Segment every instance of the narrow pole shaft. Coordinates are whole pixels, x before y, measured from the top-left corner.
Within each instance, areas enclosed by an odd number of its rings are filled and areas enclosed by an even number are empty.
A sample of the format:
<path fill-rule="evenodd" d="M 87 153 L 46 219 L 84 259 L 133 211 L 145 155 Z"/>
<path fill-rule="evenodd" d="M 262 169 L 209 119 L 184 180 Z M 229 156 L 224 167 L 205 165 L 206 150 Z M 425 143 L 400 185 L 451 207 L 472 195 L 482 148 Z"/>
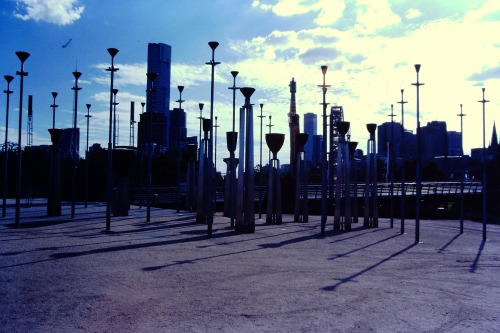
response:
<path fill-rule="evenodd" d="M 113 193 L 113 188 L 112 165 L 112 136 L 113 114 L 113 96 L 114 74 L 115 69 L 114 66 L 114 56 L 112 56 L 110 70 L 111 74 L 110 93 L 110 104 L 109 119 L 108 140 L 107 163 L 107 194 L 106 217 L 106 231 L 110 231 L 111 217 L 111 204 Z"/>
<path fill-rule="evenodd" d="M 153 124 L 152 126 L 153 120 L 153 104 L 154 106 L 153 100 L 154 82 L 151 82 L 150 95 L 150 103 L 149 109 L 150 107 L 149 116 L 149 142 L 148 153 L 147 176 L 147 207 L 146 222 L 151 222 L 151 211 L 152 189 L 152 174 L 153 142 L 152 138 Z"/>
<path fill-rule="evenodd" d="M 464 230 L 464 176 L 464 167 L 463 154 L 464 156 L 463 149 L 463 117 L 464 115 L 462 111 L 462 104 L 460 104 L 460 129 L 461 133 L 460 138 L 461 142 L 460 149 L 460 234 L 463 234 Z"/>
<path fill-rule="evenodd" d="M 324 74 L 323 76 L 323 123 L 323 127 L 322 150 L 322 184 L 321 188 L 322 198 L 321 205 L 322 209 L 321 222 L 321 234 L 324 235 L 326 226 L 327 214 L 327 184 L 328 180 L 327 175 L 327 168 L 328 164 L 327 159 L 327 120 L 326 111 L 327 107 L 326 102 L 326 90 Z"/>
<path fill-rule="evenodd" d="M 21 71 L 17 73 L 20 77 L 20 86 L 19 109 L 19 114 L 18 137 L 18 153 L 17 172 L 16 189 L 17 187 L 16 199 L 15 222 L 15 226 L 18 227 L 20 226 L 20 199 L 22 187 L 21 188 L 22 172 L 22 148 L 21 150 L 22 142 L 22 120 L 23 92 L 24 76 L 28 74 L 24 72 L 24 63 L 22 60 L 21 65 Z"/>
<path fill-rule="evenodd" d="M 8 129 L 9 113 L 10 95 L 13 91 L 10 91 L 10 82 L 8 82 L 7 89 L 5 92 L 7 96 L 6 97 L 6 126 L 5 131 L 4 154 L 4 171 L 3 198 L 2 213 L 2 217 L 6 217 L 6 204 L 7 192 L 8 170 Z"/>
<path fill-rule="evenodd" d="M 397 103 L 401 104 L 401 127 L 402 125 L 401 134 L 401 146 L 400 150 L 401 158 L 401 227 L 400 234 L 404 234 L 405 230 L 405 199 L 406 195 L 405 190 L 405 166 L 406 162 L 405 153 L 405 139 L 404 116 L 404 104 L 407 103 L 404 99 L 404 91 L 405 90 L 401 89 L 401 101 Z"/>
<path fill-rule="evenodd" d="M 262 147 L 263 127 L 263 119 L 262 110 L 262 106 L 261 104 L 260 121 L 260 152 L 259 173 L 259 219 L 263 218 L 262 217 L 262 186 L 263 188 L 262 179 Z"/>
<path fill-rule="evenodd" d="M 485 135 L 486 135 L 485 124 L 485 103 L 489 101 L 485 101 L 485 88 L 482 88 L 482 103 L 483 125 L 482 123 L 483 129 L 483 146 L 482 159 L 483 181 L 482 198 L 483 204 L 482 202 L 483 218 L 483 227 L 482 229 L 483 241 L 485 241 L 487 237 L 486 227 L 487 219 L 487 201 L 486 203 L 487 195 L 487 170 L 486 166 L 487 162 L 486 156 Z"/>
<path fill-rule="evenodd" d="M 421 189 L 421 135 L 420 131 L 419 100 L 419 86 L 418 71 L 417 73 L 417 109 L 416 113 L 417 119 L 417 149 L 416 181 L 416 201 L 415 224 L 415 244 L 419 243 L 420 237 L 420 211 Z"/>

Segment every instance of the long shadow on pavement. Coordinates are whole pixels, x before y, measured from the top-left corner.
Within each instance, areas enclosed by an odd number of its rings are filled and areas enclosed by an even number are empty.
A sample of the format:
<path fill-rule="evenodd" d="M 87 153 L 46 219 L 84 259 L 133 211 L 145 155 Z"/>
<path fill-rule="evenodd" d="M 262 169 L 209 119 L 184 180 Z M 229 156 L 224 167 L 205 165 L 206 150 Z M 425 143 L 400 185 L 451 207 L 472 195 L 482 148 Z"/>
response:
<path fill-rule="evenodd" d="M 407 251 L 416 245 L 417 244 L 413 244 L 399 251 L 380 261 L 356 273 L 344 278 L 339 280 L 336 284 L 322 288 L 322 290 L 329 291 L 334 291 L 341 285 L 352 281 L 358 277 L 377 267 Z"/>

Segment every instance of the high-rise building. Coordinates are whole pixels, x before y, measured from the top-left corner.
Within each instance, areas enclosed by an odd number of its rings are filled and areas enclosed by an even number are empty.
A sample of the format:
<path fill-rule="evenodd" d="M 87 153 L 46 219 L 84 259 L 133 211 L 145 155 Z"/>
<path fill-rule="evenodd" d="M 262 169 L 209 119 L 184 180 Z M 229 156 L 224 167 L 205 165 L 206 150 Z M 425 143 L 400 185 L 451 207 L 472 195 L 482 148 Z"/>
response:
<path fill-rule="evenodd" d="M 391 142 L 391 136 L 393 139 L 393 154 L 396 161 L 400 156 L 401 150 L 401 139 L 402 127 L 400 123 L 396 122 L 386 122 L 378 126 L 377 133 L 377 150 L 379 158 L 387 158 L 388 154 L 388 148 Z M 390 131 L 392 126 L 392 132 Z"/>
<path fill-rule="evenodd" d="M 448 136 L 446 122 L 442 121 L 431 121 L 421 128 L 421 150 L 422 156 L 421 156 L 423 164 L 424 165 L 430 162 L 434 157 L 439 156 L 447 156 L 448 152 Z"/>
<path fill-rule="evenodd" d="M 154 82 L 147 80 L 146 112 L 140 115 L 140 121 L 138 125 L 138 148 L 142 150 L 149 141 L 150 136 L 149 129 L 152 128 L 152 144 L 163 149 L 169 149 L 170 110 L 169 106 L 170 98 L 171 58 L 171 46 L 163 43 L 148 43 L 148 56 L 147 73 L 157 73 L 158 75 Z M 152 83 L 154 88 L 153 93 L 149 93 Z"/>
<path fill-rule="evenodd" d="M 174 108 L 171 112 L 170 118 L 171 122 L 170 131 L 170 137 L 169 141 L 170 143 L 169 152 L 173 154 L 173 156 L 177 156 L 179 151 L 182 147 L 184 139 L 185 139 L 187 134 L 186 123 L 186 115 L 184 110 L 180 108 Z"/>
<path fill-rule="evenodd" d="M 307 164 L 312 164 L 314 153 L 314 143 L 313 145 L 314 138 L 317 134 L 317 115 L 313 113 L 304 113 L 304 132 L 308 134 L 308 140 L 304 148 L 305 152 L 305 159 Z"/>
<path fill-rule="evenodd" d="M 454 131 L 448 131 L 448 156 L 461 156 L 462 154 L 461 138 L 462 136 L 460 132 Z"/>
<path fill-rule="evenodd" d="M 322 162 L 322 156 L 323 136 L 321 135 L 313 135 L 312 140 L 313 144 L 312 165 L 313 167 L 320 166 Z"/>

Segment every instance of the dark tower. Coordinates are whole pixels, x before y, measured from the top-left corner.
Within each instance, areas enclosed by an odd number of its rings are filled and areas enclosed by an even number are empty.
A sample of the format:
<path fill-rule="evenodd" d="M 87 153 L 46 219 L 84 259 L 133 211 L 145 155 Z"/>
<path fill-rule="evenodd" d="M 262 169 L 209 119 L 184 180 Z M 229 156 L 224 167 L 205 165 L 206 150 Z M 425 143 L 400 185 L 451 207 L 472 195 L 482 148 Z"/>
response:
<path fill-rule="evenodd" d="M 296 102 L 295 98 L 296 88 L 296 83 L 293 77 L 289 84 L 291 96 L 290 105 L 290 111 L 288 114 L 289 119 L 290 137 L 290 163 L 292 174 L 295 175 L 297 166 L 297 158 L 299 151 L 299 147 L 297 143 L 297 137 L 300 132 L 299 116 L 296 113 Z"/>
<path fill-rule="evenodd" d="M 154 144 L 165 149 L 169 149 L 170 107 L 169 109 L 170 91 L 171 61 L 171 46 L 163 43 L 148 43 L 148 62 L 147 73 L 157 73 L 158 75 L 154 82 L 154 96 L 151 101 L 151 94 L 147 94 L 147 98 L 146 102 L 148 106 L 146 112 L 140 115 L 140 121 L 138 125 L 138 148 L 143 149 L 145 144 L 149 141 L 149 124 L 151 116 L 152 118 L 152 139 Z M 147 92 L 151 87 L 151 81 L 147 80 Z"/>

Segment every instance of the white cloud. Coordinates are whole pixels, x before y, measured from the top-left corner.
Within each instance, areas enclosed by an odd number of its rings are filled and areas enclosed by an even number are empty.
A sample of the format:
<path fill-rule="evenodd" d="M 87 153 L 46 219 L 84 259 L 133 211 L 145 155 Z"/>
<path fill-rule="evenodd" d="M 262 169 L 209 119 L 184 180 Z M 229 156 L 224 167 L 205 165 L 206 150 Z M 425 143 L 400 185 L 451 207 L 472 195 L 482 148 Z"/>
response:
<path fill-rule="evenodd" d="M 343 0 L 322 0 L 314 1 L 292 0 L 280 0 L 274 1 L 274 4 L 265 3 L 259 0 L 253 0 L 252 7 L 266 11 L 270 10 L 278 16 L 288 17 L 291 16 L 307 14 L 311 12 L 317 13 L 314 21 L 317 25 L 326 26 L 333 24 L 342 17 L 346 5 Z"/>
<path fill-rule="evenodd" d="M 15 16 L 23 20 L 43 21 L 59 25 L 68 25 L 73 23 L 80 18 L 85 8 L 84 6 L 77 6 L 77 0 L 21 0 L 17 2 L 18 7 L 18 12 L 14 13 Z"/>
<path fill-rule="evenodd" d="M 377 0 L 359 0 L 357 4 L 357 23 L 356 28 L 359 32 L 371 34 L 382 28 L 396 24 L 401 22 L 401 18 L 392 11 L 387 1 Z"/>
<path fill-rule="evenodd" d="M 420 17 L 422 14 L 423 13 L 419 10 L 414 8 L 411 8 L 407 10 L 405 17 L 408 19 L 412 19 Z"/>

